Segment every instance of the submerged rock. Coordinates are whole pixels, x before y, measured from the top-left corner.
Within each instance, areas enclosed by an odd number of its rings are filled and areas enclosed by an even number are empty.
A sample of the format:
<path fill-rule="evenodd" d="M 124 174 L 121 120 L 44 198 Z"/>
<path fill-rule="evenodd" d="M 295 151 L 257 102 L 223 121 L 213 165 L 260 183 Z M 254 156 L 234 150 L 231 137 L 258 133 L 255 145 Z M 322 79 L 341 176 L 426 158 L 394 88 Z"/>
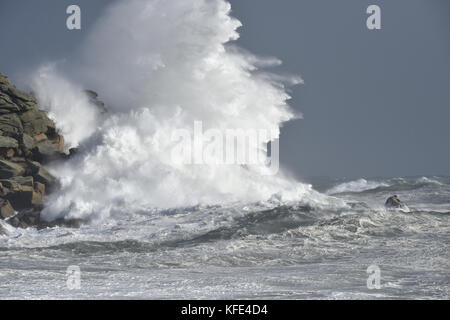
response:
<path fill-rule="evenodd" d="M 404 203 L 401 202 L 397 195 L 396 195 L 389 197 L 385 203 L 385 206 L 388 208 L 401 208 L 405 206 Z"/>
<path fill-rule="evenodd" d="M 26 209 L 35 206 L 42 205 L 43 201 L 41 194 L 34 189 L 34 184 L 33 177 L 15 177 L 8 180 L 0 180 L 0 182 L 6 190 L 6 194 L 4 197 L 4 199 L 8 200 L 15 209 L 18 210 Z"/>
<path fill-rule="evenodd" d="M 50 227 L 63 226 L 63 227 L 74 228 L 80 228 L 82 225 L 86 224 L 86 221 L 82 219 L 58 219 L 51 222 L 45 222 L 41 220 L 40 224 L 38 226 L 39 229 Z"/>

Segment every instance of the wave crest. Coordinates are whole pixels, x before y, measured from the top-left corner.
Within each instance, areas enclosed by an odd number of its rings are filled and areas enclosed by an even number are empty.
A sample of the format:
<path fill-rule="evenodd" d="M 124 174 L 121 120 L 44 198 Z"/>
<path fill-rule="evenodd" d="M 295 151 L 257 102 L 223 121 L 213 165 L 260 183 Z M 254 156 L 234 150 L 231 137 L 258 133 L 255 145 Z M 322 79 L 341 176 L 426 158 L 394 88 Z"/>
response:
<path fill-rule="evenodd" d="M 271 139 L 276 139 L 283 123 L 297 117 L 287 103 L 290 98 L 284 87 L 302 82 L 300 78 L 275 75 L 260 69 L 280 63 L 277 59 L 260 58 L 230 45 L 230 41 L 236 40 L 241 23 L 230 16 L 230 4 L 222 0 L 151 1 L 131 0 L 113 4 L 99 21 L 80 50 L 81 60 L 76 63 L 60 63 L 53 70 L 47 69 L 44 78 L 41 71 L 33 80 L 35 91 L 67 135 L 71 144 L 81 144 L 81 153 L 64 164 L 53 165 L 52 171 L 62 181 L 62 189 L 50 198 L 42 214 L 43 218 L 49 220 L 61 217 L 99 219 L 129 211 L 220 203 L 262 201 L 275 196 L 284 201 L 311 198 L 314 203 L 324 200 L 308 186 L 297 182 L 280 173 L 276 176 L 263 176 L 260 168 L 231 165 L 178 166 L 169 158 L 174 145 L 170 138 L 173 128 L 189 129 L 195 121 L 201 120 L 205 129 L 260 129 L 275 132 L 275 136 L 260 143 L 256 148 L 258 153 L 265 152 Z M 89 111 L 89 106 L 81 97 L 78 89 L 83 86 L 94 89 L 109 106 L 109 112 L 102 117 Z M 72 109 L 71 103 L 81 100 L 79 112 Z M 61 87 L 60 83 L 72 84 Z"/>

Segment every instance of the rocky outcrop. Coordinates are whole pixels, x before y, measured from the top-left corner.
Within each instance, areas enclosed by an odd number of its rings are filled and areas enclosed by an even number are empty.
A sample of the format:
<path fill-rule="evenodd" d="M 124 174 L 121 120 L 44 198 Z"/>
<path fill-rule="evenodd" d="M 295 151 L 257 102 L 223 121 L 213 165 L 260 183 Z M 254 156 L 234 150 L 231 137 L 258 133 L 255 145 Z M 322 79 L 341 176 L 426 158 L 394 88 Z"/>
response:
<path fill-rule="evenodd" d="M 54 123 L 47 115 L 45 111 L 38 109 L 36 98 L 32 95 L 19 90 L 13 86 L 7 77 L 0 73 L 0 218 L 17 227 L 25 228 L 31 226 L 44 227 L 59 224 L 68 225 L 72 222 L 62 221 L 50 223 L 45 222 L 40 219 L 40 213 L 42 209 L 45 195 L 57 188 L 57 180 L 45 168 L 45 164 L 53 160 L 64 159 L 68 157 L 64 152 L 64 139 L 58 132 Z M 78 225 L 81 221 L 74 221 L 72 225 Z M 0 234 L 2 229 L 0 224 Z"/>
<path fill-rule="evenodd" d="M 402 202 L 401 202 L 397 195 L 395 195 L 390 197 L 386 200 L 385 205 L 388 208 L 402 208 L 406 205 Z"/>

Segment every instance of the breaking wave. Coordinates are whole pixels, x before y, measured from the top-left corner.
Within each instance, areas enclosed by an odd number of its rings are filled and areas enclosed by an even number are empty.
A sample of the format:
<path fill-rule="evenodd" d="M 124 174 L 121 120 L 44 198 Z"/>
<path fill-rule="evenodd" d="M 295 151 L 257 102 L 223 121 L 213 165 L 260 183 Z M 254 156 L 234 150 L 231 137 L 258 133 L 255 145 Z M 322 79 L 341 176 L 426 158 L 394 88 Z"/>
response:
<path fill-rule="evenodd" d="M 422 177 L 418 178 L 410 177 L 404 178 L 397 178 L 374 180 L 359 179 L 338 184 L 329 189 L 325 193 L 328 195 L 335 195 L 353 193 L 366 193 L 393 192 L 410 191 L 425 188 L 438 188 L 439 192 L 448 188 L 448 184 L 445 178 L 435 178 Z"/>
<path fill-rule="evenodd" d="M 368 181 L 364 179 L 358 179 L 358 180 L 342 183 L 337 185 L 326 191 L 326 194 L 331 194 L 329 195 L 350 192 L 359 192 L 374 189 L 383 186 L 388 186 L 388 184 L 381 182 L 372 181 Z"/>
<path fill-rule="evenodd" d="M 170 137 L 176 127 L 192 131 L 194 121 L 202 121 L 203 129 L 254 129 L 275 132 L 275 135 L 260 142 L 255 151 L 259 154 L 267 154 L 267 144 L 278 137 L 282 124 L 301 115 L 294 113 L 287 103 L 290 97 L 286 91 L 286 86 L 298 84 L 303 80 L 294 76 L 282 76 L 269 73 L 266 68 L 281 63 L 277 59 L 257 57 L 232 45 L 232 41 L 238 38 L 239 21 L 230 16 L 231 5 L 223 0 L 150 1 L 132 0 L 113 4 L 99 20 L 78 53 L 79 61 L 68 61 L 40 68 L 32 78 L 32 86 L 42 107 L 47 109 L 67 138 L 68 147 L 80 147 L 78 155 L 63 163 L 53 165 L 52 171 L 61 181 L 61 190 L 50 198 L 41 216 L 49 220 L 61 217 L 71 218 L 100 219 L 116 214 L 159 208 L 187 207 L 202 204 L 246 203 L 269 200 L 284 201 L 297 201 L 316 204 L 326 203 L 329 198 L 312 190 L 311 186 L 297 182 L 280 172 L 276 175 L 266 175 L 264 166 L 221 165 L 179 165 L 170 157 L 175 144 Z M 82 91 L 83 87 L 95 90 L 106 103 L 109 110 L 106 114 L 100 114 Z"/>

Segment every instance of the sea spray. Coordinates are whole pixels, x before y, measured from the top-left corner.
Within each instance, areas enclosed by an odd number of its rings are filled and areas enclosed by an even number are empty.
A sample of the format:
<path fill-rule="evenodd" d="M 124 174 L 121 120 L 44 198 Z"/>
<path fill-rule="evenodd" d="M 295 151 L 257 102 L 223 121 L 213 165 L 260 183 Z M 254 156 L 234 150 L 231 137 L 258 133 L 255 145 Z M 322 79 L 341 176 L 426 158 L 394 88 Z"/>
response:
<path fill-rule="evenodd" d="M 114 3 L 97 22 L 79 51 L 77 61 L 69 61 L 38 71 L 33 79 L 33 87 L 42 103 L 61 127 L 70 145 L 80 145 L 81 153 L 67 162 L 53 165 L 52 172 L 61 179 L 61 190 L 50 198 L 42 216 L 49 220 L 61 217 L 71 218 L 102 219 L 116 213 L 120 214 L 152 208 L 184 207 L 200 204 L 222 204 L 239 201 L 247 203 L 277 198 L 279 201 L 318 197 L 308 185 L 301 184 L 285 176 L 280 172 L 276 175 L 264 175 L 265 166 L 221 165 L 182 165 L 172 159 L 175 142 L 169 138 L 175 129 L 192 130 L 192 124 L 201 120 L 204 130 L 252 129 L 274 133 L 256 147 L 258 153 L 267 152 L 267 143 L 278 138 L 281 124 L 301 115 L 293 113 L 287 102 L 290 98 L 285 89 L 286 85 L 301 83 L 301 79 L 270 74 L 262 69 L 280 63 L 278 59 L 259 58 L 232 45 L 232 41 L 238 38 L 237 30 L 242 24 L 230 16 L 231 4 L 222 0 L 152 1 L 133 0 Z M 81 87 L 94 89 L 108 105 L 109 112 L 100 117 L 83 94 Z"/>

